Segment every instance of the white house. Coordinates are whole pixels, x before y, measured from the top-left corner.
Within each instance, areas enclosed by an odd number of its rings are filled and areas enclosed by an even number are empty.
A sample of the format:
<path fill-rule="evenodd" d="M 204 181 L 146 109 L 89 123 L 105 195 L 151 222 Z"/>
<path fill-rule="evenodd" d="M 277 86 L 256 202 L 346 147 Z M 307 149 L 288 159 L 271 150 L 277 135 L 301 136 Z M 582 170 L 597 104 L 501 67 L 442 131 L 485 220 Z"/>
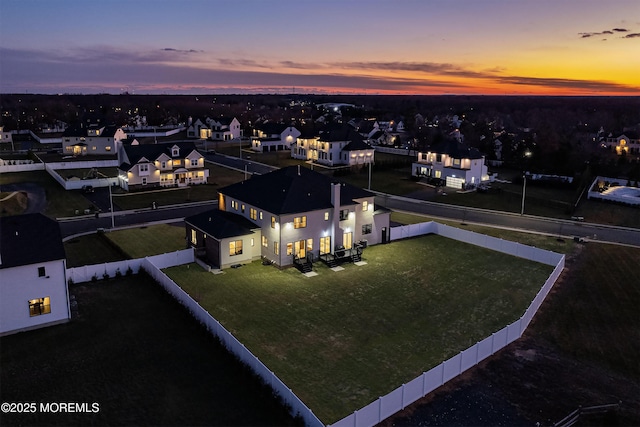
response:
<path fill-rule="evenodd" d="M 625 154 L 640 154 L 640 133 L 635 131 L 626 131 L 626 132 L 616 137 L 611 136 L 607 137 L 605 142 L 606 146 L 610 149 L 615 150 L 616 154 L 620 155 Z"/>
<path fill-rule="evenodd" d="M 212 134 L 211 128 L 209 126 L 204 120 L 198 119 L 194 120 L 189 116 L 187 131 L 187 138 L 210 139 Z"/>
<path fill-rule="evenodd" d="M 38 213 L 15 216 L 0 217 L 0 336 L 68 321 L 71 317 L 66 276 L 66 258 L 58 222 Z"/>
<path fill-rule="evenodd" d="M 308 160 L 329 166 L 341 165 L 360 166 L 374 162 L 374 148 L 364 141 L 363 137 L 349 125 L 344 125 L 340 127 L 318 132 L 303 133 L 297 138 L 296 142 L 291 149 L 291 155 L 293 159 Z"/>
<path fill-rule="evenodd" d="M 162 144 L 147 144 L 143 145 L 123 144 L 118 151 L 119 175 L 119 185 L 126 190 L 139 190 L 157 187 L 183 187 L 189 185 L 206 184 L 209 176 L 209 171 L 205 166 L 204 157 L 195 147 L 194 143 L 164 143 Z"/>
<path fill-rule="evenodd" d="M 116 155 L 118 143 L 128 137 L 121 127 L 114 126 L 92 125 L 89 126 L 69 127 L 62 133 L 62 143 L 63 153 L 76 156 L 93 155 Z"/>
<path fill-rule="evenodd" d="M 417 161 L 412 164 L 412 175 L 415 176 L 439 179 L 445 182 L 447 186 L 455 188 L 462 188 L 479 184 L 489 181 L 488 169 L 485 163 L 485 157 L 476 148 L 468 148 L 455 141 L 450 140 L 433 146 L 425 152 L 418 153 Z"/>
<path fill-rule="evenodd" d="M 216 118 L 207 118 L 206 121 L 211 130 L 211 134 L 210 139 L 216 141 L 231 141 L 240 139 L 243 135 L 240 123 L 235 117 L 220 117 Z"/>
<path fill-rule="evenodd" d="M 347 184 L 335 181 L 325 175 L 300 166 L 292 166 L 261 175 L 257 175 L 248 180 L 219 189 L 219 209 L 242 217 L 254 224 L 255 228 L 245 227 L 254 234 L 243 234 L 249 238 L 255 237 L 253 244 L 259 245 L 260 256 L 281 267 L 297 264 L 311 264 L 319 259 L 329 263 L 347 257 L 357 257 L 364 246 L 370 244 L 387 243 L 389 236 L 389 224 L 390 210 L 375 208 L 374 194 L 366 190 Z M 236 256 L 241 260 L 247 243 L 246 238 L 242 241 L 243 253 Z M 233 251 L 234 247 L 220 247 L 219 252 Z"/>
<path fill-rule="evenodd" d="M 289 150 L 293 144 L 301 134 L 299 130 L 292 126 L 279 123 L 267 122 L 256 125 L 252 131 L 251 142 L 251 149 L 258 152 L 264 152 L 285 150 Z"/>

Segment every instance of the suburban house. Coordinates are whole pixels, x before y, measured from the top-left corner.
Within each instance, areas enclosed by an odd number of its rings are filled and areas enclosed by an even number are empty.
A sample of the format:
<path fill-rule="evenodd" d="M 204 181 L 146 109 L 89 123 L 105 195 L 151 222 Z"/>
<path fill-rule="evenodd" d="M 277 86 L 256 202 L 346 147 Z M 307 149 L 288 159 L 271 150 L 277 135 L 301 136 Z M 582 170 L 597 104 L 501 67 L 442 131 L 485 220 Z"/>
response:
<path fill-rule="evenodd" d="M 57 222 L 41 214 L 37 213 L 14 216 L 0 217 L 0 292 L 0 336 L 68 321 L 71 317 L 66 276 L 66 259 L 59 226 Z"/>
<path fill-rule="evenodd" d="M 605 139 L 605 144 L 609 149 L 614 150 L 618 155 L 627 154 L 640 154 L 640 132 L 632 131 L 627 131 L 622 134 L 616 137 L 610 135 Z"/>
<path fill-rule="evenodd" d="M 245 218 L 261 230 L 246 228 L 254 234 L 243 234 L 243 254 L 232 255 L 233 247 L 221 247 L 219 252 L 228 251 L 231 256 L 245 256 L 244 251 L 248 238 L 254 237 L 256 241 L 249 241 L 249 248 L 252 243 L 259 244 L 262 258 L 280 267 L 298 264 L 307 266 L 318 260 L 329 262 L 352 256 L 354 260 L 368 244 L 386 243 L 389 238 L 389 223 L 390 211 L 376 208 L 374 204 L 374 193 L 345 183 L 337 182 L 325 175 L 301 166 L 292 166 L 261 175 L 257 175 L 248 180 L 219 189 L 219 210 Z"/>
<path fill-rule="evenodd" d="M 134 144 L 122 144 L 118 152 L 118 175 L 120 187 L 128 191 L 140 190 L 157 187 L 183 187 L 189 185 L 206 184 L 210 172 L 205 166 L 204 157 L 196 148 L 193 143 Z"/>
<path fill-rule="evenodd" d="M 305 132 L 300 135 L 291 149 L 291 155 L 293 159 L 310 160 L 326 166 L 344 165 L 353 166 L 361 166 L 374 163 L 374 148 L 364 140 L 364 138 L 354 129 L 349 124 L 319 132 Z"/>
<path fill-rule="evenodd" d="M 187 246 L 194 248 L 196 257 L 211 266 L 221 269 L 259 259 L 261 255 L 261 232 L 260 227 L 244 217 L 231 212 L 226 212 L 215 209 L 185 218 Z"/>
<path fill-rule="evenodd" d="M 194 120 L 190 117 L 187 124 L 187 137 L 190 138 L 207 139 L 217 141 L 226 141 L 237 140 L 243 136 L 243 132 L 241 128 L 240 123 L 235 117 L 233 118 L 226 117 L 198 119 Z"/>
<path fill-rule="evenodd" d="M 62 148 L 64 154 L 76 156 L 93 155 L 115 155 L 117 151 L 117 146 L 119 142 L 127 137 L 122 128 L 115 126 L 93 125 L 85 126 L 81 125 L 67 128 L 62 135 Z"/>
<path fill-rule="evenodd" d="M 12 133 L 9 131 L 4 131 L 4 127 L 0 125 L 0 143 L 12 143 L 13 141 Z"/>
<path fill-rule="evenodd" d="M 279 123 L 267 122 L 255 126 L 252 132 L 251 141 L 251 149 L 258 152 L 264 152 L 285 150 L 289 150 L 291 146 L 302 133 L 293 126 Z"/>
<path fill-rule="evenodd" d="M 489 182 L 490 179 L 485 161 L 485 157 L 475 148 L 468 148 L 454 140 L 448 140 L 431 147 L 428 151 L 418 153 L 417 160 L 412 166 L 412 176 L 440 179 L 445 182 L 446 186 L 460 189 L 478 185 L 484 182 Z"/>

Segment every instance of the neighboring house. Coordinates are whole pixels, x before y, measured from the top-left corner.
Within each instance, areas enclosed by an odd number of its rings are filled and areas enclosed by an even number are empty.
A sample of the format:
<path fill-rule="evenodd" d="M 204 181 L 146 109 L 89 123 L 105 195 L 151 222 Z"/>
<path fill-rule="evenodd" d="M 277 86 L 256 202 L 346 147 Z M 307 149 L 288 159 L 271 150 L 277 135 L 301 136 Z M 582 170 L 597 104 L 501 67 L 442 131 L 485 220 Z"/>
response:
<path fill-rule="evenodd" d="M 374 194 L 366 190 L 347 184 L 335 181 L 325 175 L 300 166 L 292 166 L 261 175 L 257 175 L 248 180 L 219 189 L 219 209 L 245 218 L 260 228 L 260 233 L 255 233 L 260 239 L 261 256 L 280 267 L 293 265 L 298 260 L 309 262 L 342 256 L 352 250 L 370 244 L 387 243 L 389 236 L 389 210 L 375 208 Z M 221 253 L 229 248 L 220 248 Z"/>
<path fill-rule="evenodd" d="M 289 125 L 277 123 L 268 122 L 257 125 L 253 130 L 251 138 L 251 149 L 258 152 L 264 152 L 286 150 L 290 149 L 292 144 L 302 133 L 294 127 Z"/>
<path fill-rule="evenodd" d="M 38 213 L 15 216 L 0 217 L 0 335 L 8 334 L 64 322 L 70 319 L 70 311 L 66 275 L 66 258 L 58 222 Z"/>
<path fill-rule="evenodd" d="M 0 125 L 0 143 L 11 143 L 13 142 L 12 133 L 9 131 L 4 131 L 4 127 Z"/>
<path fill-rule="evenodd" d="M 426 152 L 422 152 L 418 153 L 418 159 L 412 166 L 412 176 L 440 179 L 446 182 L 447 186 L 455 188 L 464 188 L 480 184 L 490 180 L 487 167 L 485 163 L 485 157 L 476 148 L 468 148 L 455 141 L 448 140 L 442 143 L 434 145 Z"/>
<path fill-rule="evenodd" d="M 605 145 L 610 149 L 615 151 L 618 155 L 627 154 L 640 154 L 640 133 L 635 131 L 627 131 L 622 134 L 616 137 L 609 135 L 605 141 Z"/>
<path fill-rule="evenodd" d="M 317 163 L 329 166 L 341 165 L 360 166 L 374 162 L 374 148 L 364 140 L 362 136 L 349 125 L 344 125 L 337 128 L 316 133 L 303 133 L 297 138 L 296 143 L 292 145 L 291 154 L 292 158 L 302 160 L 310 160 Z"/>
<path fill-rule="evenodd" d="M 222 269 L 234 265 L 253 261 L 261 258 L 261 232 L 259 227 L 243 216 L 215 209 L 185 218 L 186 238 L 188 246 L 193 247 L 197 258 L 214 267 Z"/>
<path fill-rule="evenodd" d="M 210 139 L 217 141 L 231 141 L 240 139 L 243 135 L 240 123 L 234 116 L 233 118 L 227 117 L 220 117 L 216 118 L 207 118 L 206 122 L 211 129 L 211 134 Z"/>
<path fill-rule="evenodd" d="M 162 144 L 147 144 L 143 145 L 123 144 L 118 151 L 119 171 L 119 185 L 124 189 L 129 191 L 160 187 L 169 187 L 176 186 L 181 187 L 189 185 L 206 184 L 209 174 L 209 170 L 205 168 L 204 157 L 195 147 L 194 143 L 164 143 Z"/>
<path fill-rule="evenodd" d="M 187 138 L 210 139 L 212 134 L 211 128 L 206 124 L 206 120 L 197 119 L 194 121 L 190 116 L 188 120 L 187 134 Z"/>
<path fill-rule="evenodd" d="M 89 125 L 91 126 L 80 126 L 70 127 L 65 130 L 62 135 L 62 146 L 64 154 L 77 156 L 92 155 L 115 155 L 117 151 L 118 142 L 128 137 L 121 127 L 113 126 Z"/>

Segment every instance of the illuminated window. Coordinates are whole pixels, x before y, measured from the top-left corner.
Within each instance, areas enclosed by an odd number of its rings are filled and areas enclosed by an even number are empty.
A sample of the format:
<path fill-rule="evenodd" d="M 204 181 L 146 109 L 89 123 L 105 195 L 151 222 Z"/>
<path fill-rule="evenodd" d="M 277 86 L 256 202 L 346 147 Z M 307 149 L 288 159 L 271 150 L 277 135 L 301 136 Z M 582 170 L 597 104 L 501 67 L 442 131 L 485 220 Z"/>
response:
<path fill-rule="evenodd" d="M 279 255 L 279 242 L 275 241 L 274 244 L 274 253 L 275 255 Z"/>
<path fill-rule="evenodd" d="M 257 218 L 257 210 L 253 208 L 250 208 L 250 217 L 252 220 L 256 220 Z"/>
<path fill-rule="evenodd" d="M 454 159 L 453 162 L 454 165 L 458 165 L 459 167 L 460 163 L 460 159 Z"/>
<path fill-rule="evenodd" d="M 242 240 L 238 240 L 234 241 L 230 241 L 229 244 L 229 254 L 230 256 L 234 256 L 242 254 Z"/>
<path fill-rule="evenodd" d="M 363 201 L 362 206 L 362 211 L 367 211 L 368 209 L 368 201 L 364 200 L 366 201 Z"/>
<path fill-rule="evenodd" d="M 372 224 L 366 224 L 362 225 L 362 234 L 371 234 L 372 230 Z"/>
<path fill-rule="evenodd" d="M 331 239 L 330 235 L 325 237 L 321 237 L 320 240 L 320 255 L 330 253 L 331 249 Z"/>
<path fill-rule="evenodd" d="M 295 229 L 304 228 L 306 227 L 307 219 L 306 215 L 301 217 L 294 217 L 294 227 Z"/>
<path fill-rule="evenodd" d="M 326 222 L 329 218 L 329 213 L 328 211 L 324 213 L 324 219 Z"/>
<path fill-rule="evenodd" d="M 255 241 L 254 243 L 254 238 L 252 238 L 251 237 L 250 242 L 251 247 L 254 247 Z"/>
<path fill-rule="evenodd" d="M 245 211 L 245 206 L 243 203 L 241 206 L 241 212 L 244 213 Z"/>
<path fill-rule="evenodd" d="M 268 240 L 266 236 L 262 236 L 262 245 L 263 247 L 267 247 L 268 245 Z"/>
<path fill-rule="evenodd" d="M 261 210 L 259 214 L 259 219 L 262 220 L 263 218 L 263 213 Z"/>
<path fill-rule="evenodd" d="M 275 228 L 276 223 L 276 219 L 275 216 L 271 216 L 271 228 Z"/>
<path fill-rule="evenodd" d="M 197 234 L 196 230 L 192 229 L 191 232 L 191 240 L 192 244 L 196 245 L 197 243 Z"/>
<path fill-rule="evenodd" d="M 291 256 L 293 253 L 293 243 L 287 243 L 286 250 L 286 254 L 287 256 Z"/>
<path fill-rule="evenodd" d="M 309 238 L 311 239 L 307 239 L 307 252 L 311 252 L 313 249 L 313 239 Z"/>
<path fill-rule="evenodd" d="M 51 313 L 50 302 L 50 297 L 45 297 L 29 300 L 29 309 L 30 317 Z"/>

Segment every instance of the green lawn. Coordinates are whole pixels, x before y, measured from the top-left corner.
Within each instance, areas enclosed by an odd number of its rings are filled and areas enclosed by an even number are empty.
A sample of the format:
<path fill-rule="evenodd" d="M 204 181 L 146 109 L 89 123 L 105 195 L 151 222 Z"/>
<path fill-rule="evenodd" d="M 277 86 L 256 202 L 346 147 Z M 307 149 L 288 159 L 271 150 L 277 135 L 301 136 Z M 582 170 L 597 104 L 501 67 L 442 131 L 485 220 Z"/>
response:
<path fill-rule="evenodd" d="M 256 262 L 217 276 L 206 272 L 194 265 L 171 268 L 165 271 L 264 362 L 326 423 L 332 423 L 374 400 L 505 326 L 520 317 L 553 268 L 437 236 L 432 235 L 367 248 L 364 254 L 365 266 L 347 265 L 345 270 L 336 273 L 319 264 L 314 267 L 319 275 L 308 279 L 294 269 L 278 270 Z"/>
<path fill-rule="evenodd" d="M 67 262 L 67 267 L 77 267 L 85 265 L 90 265 L 123 260 L 128 258 L 124 253 L 108 241 L 104 234 L 89 234 L 66 241 L 64 244 Z"/>
<path fill-rule="evenodd" d="M 179 222 L 179 225 L 174 225 L 162 224 L 149 227 L 130 228 L 106 233 L 105 237 L 119 247 L 126 254 L 133 259 L 181 250 L 186 248 L 185 239 L 185 229 L 183 224 Z"/>

